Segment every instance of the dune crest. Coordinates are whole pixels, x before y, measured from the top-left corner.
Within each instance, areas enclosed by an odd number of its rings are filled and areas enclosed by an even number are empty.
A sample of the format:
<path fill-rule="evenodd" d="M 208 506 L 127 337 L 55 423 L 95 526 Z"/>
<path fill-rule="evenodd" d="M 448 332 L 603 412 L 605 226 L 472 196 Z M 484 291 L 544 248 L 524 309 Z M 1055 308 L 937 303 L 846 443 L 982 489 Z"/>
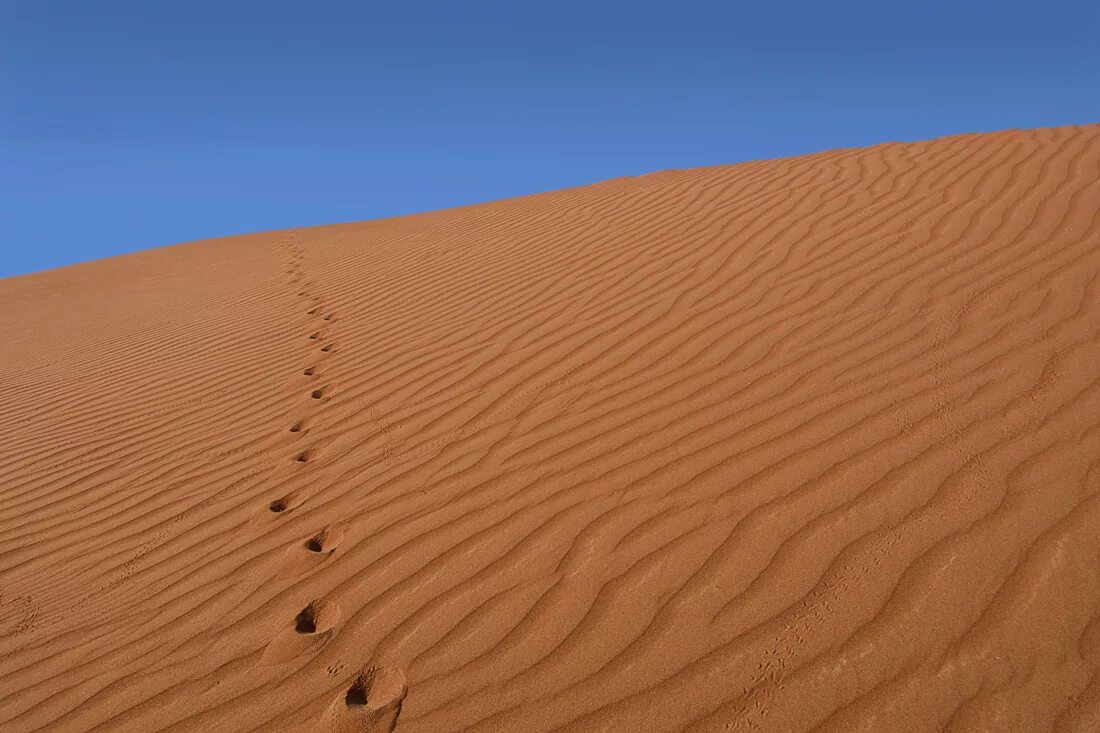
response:
<path fill-rule="evenodd" d="M 0 729 L 7 731 L 877 731 L 1100 730 L 1100 125 L 973 135 L 651 175 L 421 215 L 192 243 L 0 281 L 5 460 L 0 473 Z"/>

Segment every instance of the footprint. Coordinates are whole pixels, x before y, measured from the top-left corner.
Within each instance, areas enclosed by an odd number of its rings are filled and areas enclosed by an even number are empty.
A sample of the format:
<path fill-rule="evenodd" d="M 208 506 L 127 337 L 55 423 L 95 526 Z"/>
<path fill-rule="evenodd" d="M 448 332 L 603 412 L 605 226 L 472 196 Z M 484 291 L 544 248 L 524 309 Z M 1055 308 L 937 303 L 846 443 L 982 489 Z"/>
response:
<path fill-rule="evenodd" d="M 335 320 L 335 315 L 336 314 L 330 313 L 323 317 L 323 321 L 331 322 Z"/>
<path fill-rule="evenodd" d="M 38 625 L 39 609 L 31 595 L 22 595 L 14 598 L 5 604 L 2 596 L 0 594 L 0 631 L 6 632 L 10 630 L 13 634 L 19 634 L 34 630 Z M 5 605 L 9 608 L 4 609 Z"/>
<path fill-rule="evenodd" d="M 305 496 L 301 491 L 296 491 L 271 501 L 266 508 L 266 513 L 270 515 L 280 515 L 294 510 L 304 502 Z"/>
<path fill-rule="evenodd" d="M 330 343 L 323 346 L 320 350 L 326 353 L 331 353 L 336 350 L 336 346 L 334 343 Z"/>
<path fill-rule="evenodd" d="M 305 542 L 304 546 L 308 552 L 319 554 L 325 553 L 330 554 L 334 552 L 336 548 L 342 541 L 344 537 L 344 532 L 341 526 L 330 525 L 319 532 Z"/>
<path fill-rule="evenodd" d="M 295 458 L 295 461 L 303 464 L 308 463 L 316 458 L 318 453 L 317 449 L 310 448 L 300 452 Z"/>
<path fill-rule="evenodd" d="M 298 541 L 288 546 L 281 566 L 278 572 L 278 577 L 289 578 L 294 578 L 302 575 L 316 568 L 334 554 L 344 537 L 344 529 L 342 525 L 330 525 L 306 539 Z"/>
<path fill-rule="evenodd" d="M 327 385 L 326 386 L 318 388 L 314 390 L 309 394 L 312 399 L 318 400 L 326 398 L 330 395 L 331 391 L 331 387 Z"/>
<path fill-rule="evenodd" d="M 307 605 L 272 640 L 265 649 L 260 660 L 260 665 L 270 665 L 279 664 L 304 655 L 315 653 L 328 642 L 332 635 L 335 624 L 340 620 L 340 606 L 333 601 L 325 599 L 317 599 Z"/>
<path fill-rule="evenodd" d="M 308 635 L 320 634 L 331 630 L 340 617 L 340 608 L 335 602 L 325 599 L 319 599 L 311 602 L 299 612 L 294 621 L 294 631 L 299 634 Z"/>
<path fill-rule="evenodd" d="M 313 421 L 304 418 L 293 423 L 289 428 L 289 432 L 296 433 L 304 433 L 308 431 Z"/>
<path fill-rule="evenodd" d="M 322 717 L 320 729 L 337 733 L 392 733 L 396 727 L 408 689 L 405 675 L 400 669 L 386 666 L 371 666 L 363 671 L 351 682 L 350 686 L 333 701 Z"/>
<path fill-rule="evenodd" d="M 316 366 L 311 366 L 303 370 L 303 375 L 308 376 L 312 376 L 310 377 L 316 376 Z"/>
<path fill-rule="evenodd" d="M 311 340 L 317 340 L 320 338 L 321 334 L 320 332 L 314 332 L 307 337 Z"/>

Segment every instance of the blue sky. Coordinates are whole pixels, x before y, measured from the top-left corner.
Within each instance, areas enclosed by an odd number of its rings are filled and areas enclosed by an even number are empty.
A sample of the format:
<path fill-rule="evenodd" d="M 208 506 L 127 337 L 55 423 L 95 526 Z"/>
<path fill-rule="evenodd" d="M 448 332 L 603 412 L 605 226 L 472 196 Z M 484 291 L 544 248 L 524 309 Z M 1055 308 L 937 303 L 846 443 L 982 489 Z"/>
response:
<path fill-rule="evenodd" d="M 0 277 L 172 243 L 247 232 L 390 216 L 501 198 L 669 168 L 694 167 L 965 132 L 1100 122 L 1100 2 L 768 2 L 456 2 L 226 2 L 0 0 Z"/>

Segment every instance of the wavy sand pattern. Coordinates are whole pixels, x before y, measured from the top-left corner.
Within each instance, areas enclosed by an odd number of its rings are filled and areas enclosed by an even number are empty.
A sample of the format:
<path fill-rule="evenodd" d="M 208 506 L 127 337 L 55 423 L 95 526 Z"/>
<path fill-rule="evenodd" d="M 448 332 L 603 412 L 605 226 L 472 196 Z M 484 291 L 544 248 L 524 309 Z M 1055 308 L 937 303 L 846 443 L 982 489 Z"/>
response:
<path fill-rule="evenodd" d="M 411 217 L 237 237 L 157 250 L 0 282 L 5 458 L 0 473 L 0 729 L 7 731 L 797 731 L 1098 731 L 1100 720 L 1100 125 L 967 136 L 653 175 Z"/>

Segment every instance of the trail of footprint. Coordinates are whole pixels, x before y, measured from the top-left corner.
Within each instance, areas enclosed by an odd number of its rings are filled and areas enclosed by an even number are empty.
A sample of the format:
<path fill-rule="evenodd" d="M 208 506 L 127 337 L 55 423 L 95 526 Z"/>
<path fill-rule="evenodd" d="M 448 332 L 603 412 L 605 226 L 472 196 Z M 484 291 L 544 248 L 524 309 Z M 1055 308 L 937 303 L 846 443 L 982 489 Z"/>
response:
<path fill-rule="evenodd" d="M 315 303 L 305 312 L 308 317 L 321 317 L 324 309 L 320 298 L 311 294 L 312 283 L 304 280 L 302 264 L 304 260 L 304 253 L 296 241 L 296 232 L 291 232 L 278 244 L 288 253 L 284 271 L 291 278 L 291 283 L 300 286 L 297 295 Z M 307 498 L 302 490 L 269 502 L 266 512 L 260 511 L 258 519 L 263 520 L 270 519 L 271 515 L 281 515 L 301 505 Z M 309 415 L 295 420 L 287 430 L 300 438 L 305 436 L 315 424 L 315 418 Z M 318 449 L 314 447 L 297 450 L 293 457 L 294 464 L 306 466 L 318 456 Z M 328 398 L 332 386 L 326 386 L 310 391 L 310 398 L 323 401 Z M 314 379 L 319 375 L 317 365 L 311 365 L 303 368 L 302 375 Z M 308 340 L 321 340 L 323 333 L 318 330 L 308 334 Z"/>
<path fill-rule="evenodd" d="M 390 733 L 395 729 L 407 691 L 406 677 L 402 670 L 393 667 L 373 665 L 362 669 L 330 706 L 320 721 L 322 730 L 376 733 Z M 260 664 L 277 664 L 316 650 L 327 641 L 339 616 L 339 608 L 335 602 L 323 599 L 311 602 L 296 616 L 293 630 L 286 629 L 274 638 L 263 653 Z M 280 576 L 298 576 L 317 566 L 333 554 L 344 538 L 344 525 L 336 524 L 327 526 L 301 542 L 291 545 L 286 552 Z M 303 281 L 298 295 L 315 303 L 305 312 L 308 317 L 320 317 L 327 325 L 338 321 L 337 313 L 324 309 L 322 300 L 311 294 L 312 283 L 301 278 L 301 263 L 304 258 L 301 250 L 288 242 L 298 279 Z M 325 328 L 308 333 L 308 340 L 324 342 L 319 351 L 328 357 L 339 350 L 338 342 L 327 338 Z M 297 493 L 271 503 L 268 514 L 281 514 L 301 504 L 304 498 Z M 310 390 L 309 397 L 321 406 L 332 398 L 333 386 L 330 382 Z M 303 437 L 315 423 L 313 417 L 298 418 L 288 430 Z M 306 466 L 317 456 L 317 448 L 307 448 L 297 453 L 295 461 Z M 383 428 L 387 441 L 387 448 L 393 448 L 389 427 L 383 422 L 372 403 L 372 414 Z M 302 375 L 315 380 L 320 377 L 318 364 L 303 368 Z M 328 668 L 329 674 L 338 674 L 344 669 L 341 665 Z"/>
<path fill-rule="evenodd" d="M 385 668 L 371 668 L 360 673 L 332 710 L 334 730 L 393 731 L 406 689 L 403 673 Z M 334 600 L 319 599 L 311 602 L 296 615 L 293 622 L 276 634 L 265 648 L 257 664 L 263 666 L 275 665 L 318 652 L 331 637 L 340 616 L 340 608 Z M 302 266 L 305 256 L 291 235 L 284 242 L 289 256 L 287 266 L 290 283 L 295 286 L 299 297 L 311 303 L 304 315 L 322 321 L 305 334 L 308 341 L 319 343 L 320 358 L 328 359 L 339 349 L 327 332 L 337 318 L 312 291 L 312 282 L 305 277 Z M 277 577 L 290 578 L 302 575 L 330 558 L 345 537 L 343 524 L 327 526 L 288 547 Z M 301 470 L 308 470 L 321 453 L 317 445 L 302 445 L 299 441 L 318 425 L 318 413 L 333 396 L 333 383 L 322 383 L 307 390 L 309 407 L 285 429 L 294 435 L 296 444 L 291 462 Z M 257 512 L 256 523 L 277 521 L 303 504 L 308 498 L 304 488 L 273 500 Z M 320 378 L 321 365 L 314 363 L 301 368 L 300 375 L 314 381 Z M 342 666 L 329 672 L 338 675 Z"/>

